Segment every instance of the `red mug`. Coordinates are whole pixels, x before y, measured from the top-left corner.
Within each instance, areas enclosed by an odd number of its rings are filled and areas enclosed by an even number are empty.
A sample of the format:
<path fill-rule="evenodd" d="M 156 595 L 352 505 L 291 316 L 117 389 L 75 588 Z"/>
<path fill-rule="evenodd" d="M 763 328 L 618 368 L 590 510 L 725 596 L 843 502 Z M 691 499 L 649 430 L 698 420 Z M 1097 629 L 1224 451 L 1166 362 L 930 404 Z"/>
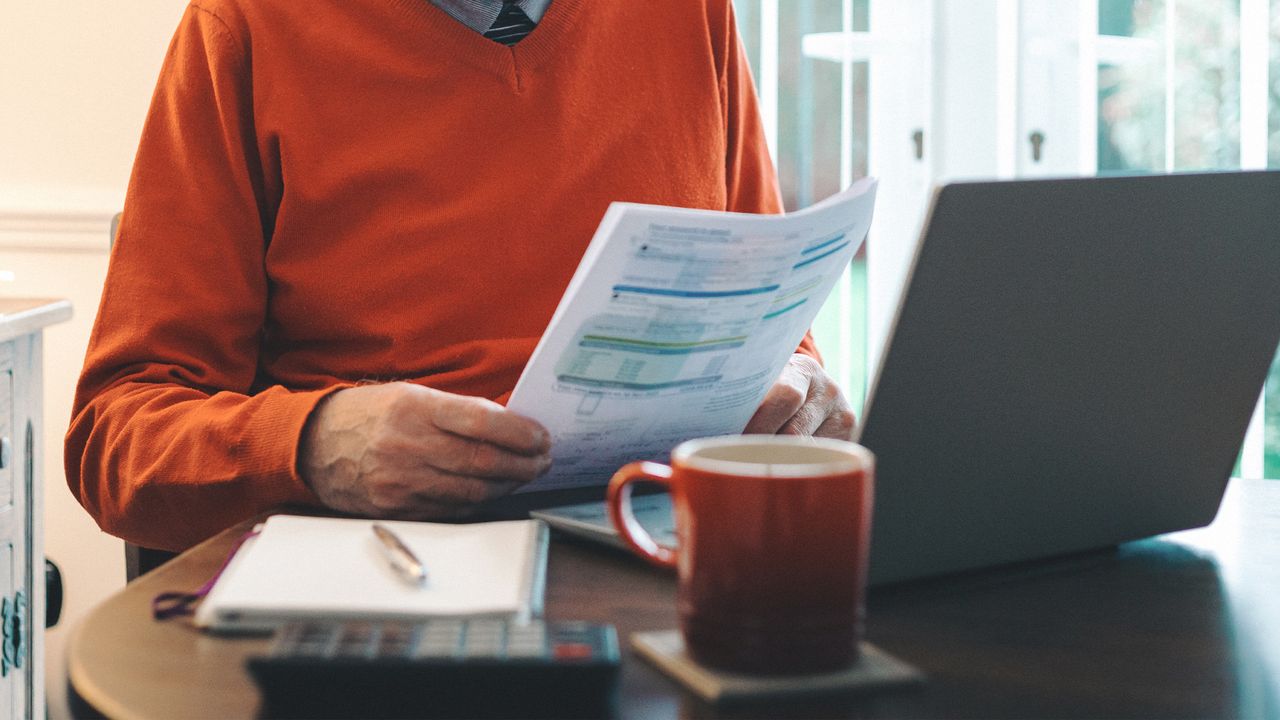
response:
<path fill-rule="evenodd" d="M 874 482 L 874 455 L 859 444 L 831 439 L 767 435 L 739 435 L 691 440 L 674 448 L 671 466 L 650 462 L 631 463 L 614 474 L 608 489 L 608 509 L 613 523 L 630 549 L 658 566 L 678 569 L 678 613 L 687 653 L 700 664 L 724 670 L 757 674 L 818 673 L 846 668 L 857 660 L 862 632 Z M 636 520 L 630 504 L 632 483 L 643 479 L 668 486 L 673 500 L 678 548 L 659 546 Z"/>

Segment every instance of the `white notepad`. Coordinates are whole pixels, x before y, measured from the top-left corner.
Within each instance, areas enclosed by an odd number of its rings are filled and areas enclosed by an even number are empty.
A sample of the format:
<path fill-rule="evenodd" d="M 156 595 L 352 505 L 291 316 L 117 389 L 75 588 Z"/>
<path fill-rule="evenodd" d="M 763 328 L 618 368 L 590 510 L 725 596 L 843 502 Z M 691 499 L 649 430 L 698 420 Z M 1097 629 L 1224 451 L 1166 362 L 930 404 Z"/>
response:
<path fill-rule="evenodd" d="M 462 524 L 378 521 L 398 535 L 427 568 L 427 581 L 420 587 L 405 582 L 394 572 L 371 528 L 374 521 L 277 515 L 263 523 L 260 534 L 243 545 L 196 612 L 195 624 L 215 630 L 261 630 L 297 619 L 341 619 L 412 620 L 430 616 L 527 618 L 541 613 L 548 537 L 546 524 L 533 520 Z"/>

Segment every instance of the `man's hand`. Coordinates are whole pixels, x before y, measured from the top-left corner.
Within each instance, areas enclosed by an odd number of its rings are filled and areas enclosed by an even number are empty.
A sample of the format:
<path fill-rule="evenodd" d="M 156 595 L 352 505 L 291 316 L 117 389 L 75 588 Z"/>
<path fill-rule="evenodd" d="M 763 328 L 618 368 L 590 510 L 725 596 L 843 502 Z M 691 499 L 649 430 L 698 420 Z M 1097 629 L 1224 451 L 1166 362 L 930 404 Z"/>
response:
<path fill-rule="evenodd" d="M 776 383 L 772 386 L 743 433 L 809 435 L 847 440 L 852 438 L 856 420 L 851 407 L 833 380 L 816 360 L 807 355 L 796 353 L 791 357 Z"/>
<path fill-rule="evenodd" d="M 299 453 L 299 472 L 322 502 L 333 509 L 373 517 L 426 519 L 464 515 L 479 503 L 505 494 L 545 473 L 551 465 L 549 433 L 539 424 L 486 399 L 456 395 L 408 383 L 399 382 L 343 389 L 326 398 L 313 413 L 304 430 Z"/>

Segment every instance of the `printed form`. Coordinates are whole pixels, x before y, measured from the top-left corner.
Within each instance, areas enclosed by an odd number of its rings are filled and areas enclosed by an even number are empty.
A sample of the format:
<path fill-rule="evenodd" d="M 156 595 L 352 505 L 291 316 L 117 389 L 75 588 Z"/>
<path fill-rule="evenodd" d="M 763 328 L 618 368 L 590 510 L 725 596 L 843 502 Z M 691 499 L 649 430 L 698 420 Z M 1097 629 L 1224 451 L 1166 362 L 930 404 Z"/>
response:
<path fill-rule="evenodd" d="M 610 205 L 508 403 L 508 408 L 541 422 L 553 436 L 551 472 L 520 491 L 558 489 L 603 483 L 623 464 L 636 460 L 667 460 L 672 447 L 687 439 L 741 432 L 799 344 L 818 311 L 865 238 L 872 220 L 876 181 L 868 178 L 809 208 L 787 215 L 757 215 L 620 203 Z"/>

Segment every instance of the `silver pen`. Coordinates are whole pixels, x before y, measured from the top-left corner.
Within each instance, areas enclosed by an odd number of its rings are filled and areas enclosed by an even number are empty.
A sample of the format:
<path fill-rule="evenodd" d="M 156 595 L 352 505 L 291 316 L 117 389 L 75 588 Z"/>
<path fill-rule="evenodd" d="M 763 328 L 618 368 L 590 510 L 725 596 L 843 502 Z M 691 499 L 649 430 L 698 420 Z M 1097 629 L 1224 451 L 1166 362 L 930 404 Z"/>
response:
<path fill-rule="evenodd" d="M 414 585 L 422 585 L 426 580 L 426 570 L 423 564 L 395 533 L 379 523 L 374 523 L 371 528 L 377 537 L 390 564 L 399 576 L 407 582 Z"/>

